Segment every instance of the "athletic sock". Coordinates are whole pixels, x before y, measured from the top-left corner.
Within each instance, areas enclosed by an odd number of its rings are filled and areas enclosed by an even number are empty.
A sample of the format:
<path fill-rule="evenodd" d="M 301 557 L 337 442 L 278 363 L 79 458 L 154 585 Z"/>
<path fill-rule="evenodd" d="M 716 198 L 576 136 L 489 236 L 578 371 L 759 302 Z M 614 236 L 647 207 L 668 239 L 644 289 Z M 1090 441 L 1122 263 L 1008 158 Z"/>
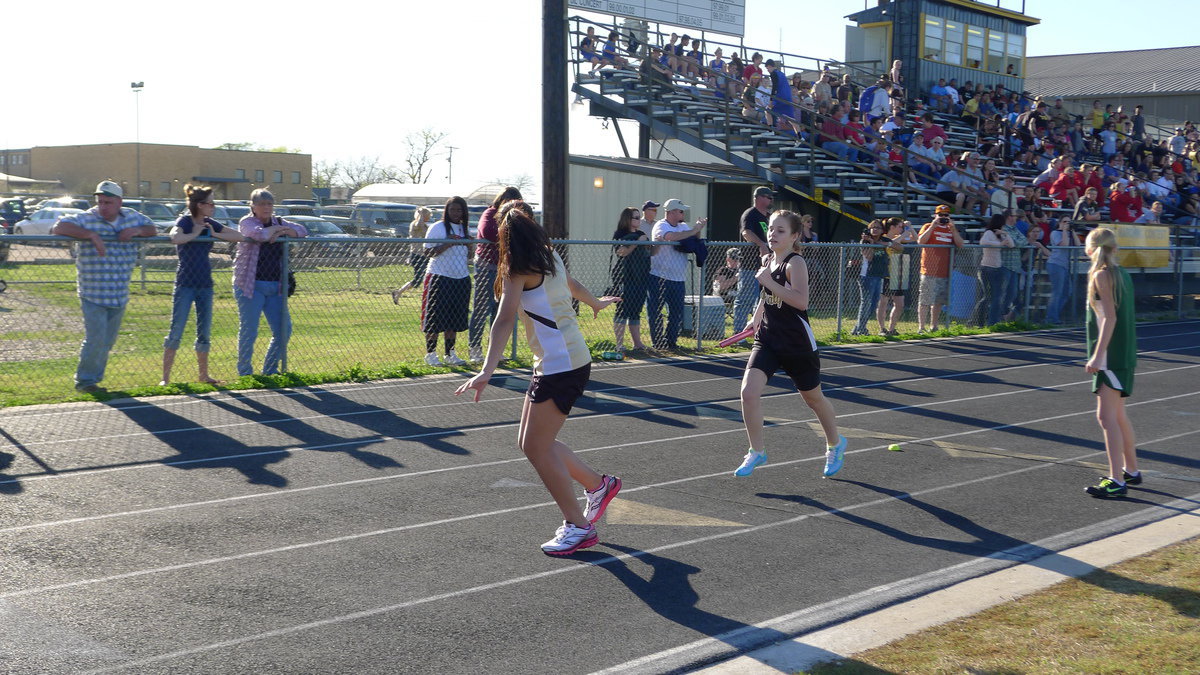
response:
<path fill-rule="evenodd" d="M 1133 472 L 1128 472 L 1127 470 L 1123 469 L 1123 473 L 1125 473 L 1134 478 L 1142 476 L 1140 470 Z"/>
<path fill-rule="evenodd" d="M 1123 481 L 1116 478 L 1112 478 L 1111 480 L 1116 484 L 1121 487 L 1126 487 L 1126 483 Z"/>

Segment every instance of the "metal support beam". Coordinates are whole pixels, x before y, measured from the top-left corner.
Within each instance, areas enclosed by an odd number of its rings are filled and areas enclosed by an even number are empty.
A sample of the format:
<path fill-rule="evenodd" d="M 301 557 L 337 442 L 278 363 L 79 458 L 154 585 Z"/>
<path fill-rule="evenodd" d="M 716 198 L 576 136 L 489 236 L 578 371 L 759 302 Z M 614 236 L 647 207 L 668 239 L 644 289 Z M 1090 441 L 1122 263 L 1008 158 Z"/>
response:
<path fill-rule="evenodd" d="M 542 107 L 543 151 L 542 207 L 544 227 L 551 238 L 567 238 L 567 203 L 569 132 L 567 73 L 567 36 L 568 30 L 566 0 L 543 0 L 543 103 Z"/>

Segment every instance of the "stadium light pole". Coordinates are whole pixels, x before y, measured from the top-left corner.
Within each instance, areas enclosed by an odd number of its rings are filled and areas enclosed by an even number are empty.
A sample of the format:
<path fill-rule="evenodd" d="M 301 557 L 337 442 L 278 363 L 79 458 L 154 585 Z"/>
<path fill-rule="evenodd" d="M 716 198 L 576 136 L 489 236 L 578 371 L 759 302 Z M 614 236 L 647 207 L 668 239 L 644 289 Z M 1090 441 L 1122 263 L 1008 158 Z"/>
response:
<path fill-rule="evenodd" d="M 566 238 L 567 225 L 568 145 L 569 130 L 567 76 L 567 0 L 543 0 L 543 104 L 542 108 L 543 148 L 543 169 L 542 192 L 543 226 L 551 238 Z"/>
<path fill-rule="evenodd" d="M 142 91 L 145 82 L 139 81 L 137 82 L 131 82 L 131 89 L 134 95 L 135 101 L 135 137 L 136 191 L 137 197 L 142 198 L 141 188 L 140 171 L 140 96 L 137 95 Z"/>

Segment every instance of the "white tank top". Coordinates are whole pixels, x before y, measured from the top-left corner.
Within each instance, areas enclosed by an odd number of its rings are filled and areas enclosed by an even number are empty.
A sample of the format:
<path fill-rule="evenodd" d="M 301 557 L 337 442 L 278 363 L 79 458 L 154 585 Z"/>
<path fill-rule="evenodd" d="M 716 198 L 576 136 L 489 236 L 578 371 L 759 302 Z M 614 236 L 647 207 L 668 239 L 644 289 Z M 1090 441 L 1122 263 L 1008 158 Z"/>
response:
<path fill-rule="evenodd" d="M 520 315 L 525 327 L 527 340 L 534 354 L 533 375 L 545 375 L 571 371 L 590 363 L 591 355 L 579 327 L 574 310 L 565 267 L 557 252 L 553 252 L 555 275 L 545 275 L 541 284 L 535 288 L 523 290 Z"/>

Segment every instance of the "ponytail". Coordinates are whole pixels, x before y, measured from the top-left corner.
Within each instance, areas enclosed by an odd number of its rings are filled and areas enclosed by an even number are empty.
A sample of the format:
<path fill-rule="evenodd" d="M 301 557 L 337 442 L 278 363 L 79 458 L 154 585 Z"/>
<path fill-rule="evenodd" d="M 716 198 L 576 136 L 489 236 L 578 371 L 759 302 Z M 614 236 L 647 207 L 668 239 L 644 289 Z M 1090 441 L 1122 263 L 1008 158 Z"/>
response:
<path fill-rule="evenodd" d="M 1107 274 L 1112 285 L 1115 306 L 1120 306 L 1121 300 L 1121 285 L 1117 283 L 1115 272 L 1119 267 L 1116 254 L 1118 245 L 1114 231 L 1106 228 L 1097 228 L 1088 234 L 1086 241 L 1086 248 L 1089 253 L 1091 264 L 1088 274 L 1087 293 L 1089 302 L 1099 298 L 1097 287 L 1097 277 L 1103 273 Z"/>

